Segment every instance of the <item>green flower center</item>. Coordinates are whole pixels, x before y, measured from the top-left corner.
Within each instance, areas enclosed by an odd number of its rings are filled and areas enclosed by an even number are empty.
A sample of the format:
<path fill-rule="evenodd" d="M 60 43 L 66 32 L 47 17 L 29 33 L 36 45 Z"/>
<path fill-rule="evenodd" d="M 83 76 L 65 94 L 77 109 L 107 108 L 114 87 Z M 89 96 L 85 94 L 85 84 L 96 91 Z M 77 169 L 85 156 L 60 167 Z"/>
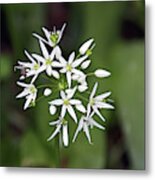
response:
<path fill-rule="evenodd" d="M 57 33 L 53 33 L 55 34 L 51 34 L 50 39 L 54 44 L 56 44 L 58 40 L 59 36 Z"/>
<path fill-rule="evenodd" d="M 67 71 L 71 71 L 72 70 L 72 66 L 69 64 L 68 63 L 66 67 Z"/>
<path fill-rule="evenodd" d="M 67 86 L 68 85 L 64 82 L 59 82 L 58 85 L 59 90 L 64 90 Z"/>
<path fill-rule="evenodd" d="M 92 53 L 92 52 L 89 48 L 86 52 L 86 55 L 90 56 Z"/>
<path fill-rule="evenodd" d="M 64 100 L 64 105 L 66 105 L 66 106 L 70 104 L 69 100 L 67 99 Z"/>
<path fill-rule="evenodd" d="M 46 65 L 52 65 L 52 60 L 50 59 L 46 59 L 46 63 L 45 61 Z"/>
<path fill-rule="evenodd" d="M 67 125 L 68 121 L 67 123 L 67 120 L 63 119 L 62 122 L 63 125 Z"/>
<path fill-rule="evenodd" d="M 32 94 L 36 93 L 36 89 L 33 85 L 31 88 L 30 86 L 30 91 Z"/>
<path fill-rule="evenodd" d="M 38 66 L 40 65 L 36 63 L 33 68 L 35 69 L 33 70 L 38 70 L 40 66 Z"/>
<path fill-rule="evenodd" d="M 95 102 L 94 99 L 91 99 L 90 101 L 90 105 L 93 106 Z"/>

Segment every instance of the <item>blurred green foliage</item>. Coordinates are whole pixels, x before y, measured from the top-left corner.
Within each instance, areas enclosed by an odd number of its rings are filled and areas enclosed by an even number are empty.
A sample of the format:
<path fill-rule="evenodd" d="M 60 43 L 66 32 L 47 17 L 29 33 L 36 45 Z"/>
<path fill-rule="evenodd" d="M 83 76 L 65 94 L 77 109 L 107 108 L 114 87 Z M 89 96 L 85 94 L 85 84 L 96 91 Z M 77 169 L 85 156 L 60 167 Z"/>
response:
<path fill-rule="evenodd" d="M 4 33 L 2 40 L 2 48 L 0 61 L 1 65 L 1 127 L 1 166 L 27 166 L 48 167 L 83 168 L 113 168 L 144 169 L 145 164 L 144 159 L 144 100 L 144 3 L 141 1 L 133 2 L 105 2 L 71 3 L 25 4 L 19 4 L 1 5 L 2 15 L 2 33 Z M 100 68 L 104 68 L 112 72 L 112 77 L 100 81 L 99 93 L 108 90 L 112 91 L 112 98 L 114 101 L 115 111 L 102 112 L 108 121 L 104 124 L 106 128 L 105 132 L 95 129 L 91 133 L 93 140 L 93 145 L 89 145 L 84 134 L 81 133 L 75 143 L 66 148 L 58 149 L 57 139 L 50 142 L 46 141 L 53 129 L 48 124 L 52 119 L 47 110 L 48 108 L 47 100 L 39 102 L 36 107 L 26 112 L 22 111 L 22 100 L 16 100 L 15 97 L 19 90 L 15 84 L 20 74 L 13 72 L 13 67 L 16 63 L 18 59 L 25 59 L 23 52 L 25 48 L 33 52 L 39 52 L 37 41 L 31 35 L 33 31 L 41 34 L 41 26 L 48 26 L 51 30 L 53 25 L 61 26 L 64 20 L 68 23 L 62 43 L 66 48 L 64 53 L 67 57 L 73 47 L 78 48 L 82 42 L 91 37 L 95 38 L 96 44 L 92 58 L 92 69 Z M 72 139 L 76 126 L 71 122 L 69 126 L 70 140 Z M 121 131 L 123 133 L 118 137 L 114 135 Z M 110 135 L 109 131 L 113 131 L 113 136 Z M 94 78 L 91 84 L 91 88 L 95 80 Z"/>

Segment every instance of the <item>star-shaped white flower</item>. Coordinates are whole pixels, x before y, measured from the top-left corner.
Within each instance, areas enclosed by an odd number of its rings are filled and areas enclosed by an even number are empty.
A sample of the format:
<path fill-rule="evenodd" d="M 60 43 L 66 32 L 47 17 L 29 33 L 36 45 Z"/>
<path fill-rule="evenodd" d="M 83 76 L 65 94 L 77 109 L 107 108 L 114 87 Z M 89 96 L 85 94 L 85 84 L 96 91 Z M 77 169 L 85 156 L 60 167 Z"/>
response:
<path fill-rule="evenodd" d="M 85 115 L 87 116 L 82 116 L 79 122 L 79 124 L 77 128 L 73 138 L 73 142 L 75 142 L 76 139 L 79 132 L 83 129 L 83 130 L 85 133 L 88 140 L 90 144 L 92 143 L 91 140 L 90 132 L 89 131 L 89 127 L 92 128 L 95 126 L 96 127 L 100 129 L 104 130 L 105 128 L 95 121 L 92 117 L 94 114 L 94 112 L 90 114 Z"/>
<path fill-rule="evenodd" d="M 65 119 L 60 117 L 57 121 L 53 121 L 49 123 L 49 124 L 53 126 L 54 124 L 56 127 L 56 128 L 52 135 L 47 139 L 49 141 L 53 139 L 59 132 L 60 134 L 61 128 L 62 130 L 62 138 L 64 145 L 64 146 L 68 146 L 69 141 L 68 134 L 68 123 Z"/>
<path fill-rule="evenodd" d="M 19 66 L 15 66 L 15 69 L 25 70 L 25 73 L 21 75 L 20 79 L 25 79 L 27 77 L 34 76 L 32 81 L 34 81 L 34 79 L 36 79 L 39 74 L 43 71 L 44 71 L 44 67 L 42 66 L 41 65 L 40 61 L 37 60 L 36 62 L 33 57 L 25 50 L 25 53 L 28 58 L 30 61 L 31 62 L 24 62 L 18 61 Z"/>
<path fill-rule="evenodd" d="M 52 47 L 55 47 L 60 41 L 62 37 L 64 29 L 65 29 L 66 25 L 65 23 L 64 23 L 61 29 L 62 30 L 56 30 L 56 28 L 55 26 L 52 32 L 48 30 L 44 27 L 42 29 L 46 37 L 46 39 L 43 38 L 39 35 L 35 33 L 33 33 L 34 36 L 43 42 L 47 44 Z"/>
<path fill-rule="evenodd" d="M 62 69 L 59 71 L 62 73 L 66 73 L 66 76 L 69 88 L 71 88 L 71 82 L 73 73 L 74 75 L 78 75 L 78 76 L 80 75 L 81 77 L 86 75 L 81 71 L 78 69 L 77 69 L 80 64 L 86 59 L 87 59 L 87 55 L 81 57 L 77 59 L 75 59 L 75 52 L 72 52 L 69 57 L 67 62 L 67 60 L 66 60 L 61 56 L 59 56 L 59 60 L 62 66 Z"/>
<path fill-rule="evenodd" d="M 54 107 L 57 106 L 62 106 L 61 110 L 61 114 L 60 117 L 63 118 L 64 118 L 67 111 L 77 124 L 77 117 L 74 110 L 73 106 L 75 106 L 76 109 L 81 112 L 84 113 L 86 112 L 85 107 L 83 106 L 81 101 L 77 99 L 72 99 L 73 95 L 74 96 L 76 90 L 76 86 L 75 88 L 66 90 L 66 92 L 62 91 L 60 93 L 61 99 L 57 99 L 50 102 L 48 103 L 51 104 L 53 112 L 54 111 L 55 111 Z"/>
<path fill-rule="evenodd" d="M 45 71 L 46 69 L 46 72 L 48 76 L 52 76 L 56 78 L 56 79 L 60 79 L 58 78 L 60 77 L 58 71 L 53 69 L 55 68 L 59 68 L 63 66 L 57 61 L 55 59 L 56 56 L 60 56 L 59 53 L 61 53 L 59 47 L 57 46 L 53 49 L 51 53 L 49 54 L 45 46 L 42 41 L 39 41 L 41 50 L 43 55 L 43 57 L 37 54 L 32 54 L 33 57 L 42 63 L 42 67 Z"/>
<path fill-rule="evenodd" d="M 18 85 L 24 88 L 24 89 L 21 93 L 16 96 L 16 98 L 20 98 L 25 97 L 26 99 L 26 101 L 24 105 L 24 110 L 28 108 L 30 104 L 31 103 L 35 103 L 35 102 L 37 95 L 37 90 L 35 86 L 31 83 L 32 84 L 26 84 L 22 82 L 17 82 Z"/>
<path fill-rule="evenodd" d="M 106 99 L 109 95 L 110 97 L 111 92 L 107 92 L 99 95 L 97 96 L 95 96 L 96 91 L 97 89 L 98 83 L 95 83 L 95 84 L 89 98 L 88 108 L 87 113 L 89 114 L 91 110 L 91 107 L 95 113 L 104 121 L 105 121 L 105 119 L 101 114 L 99 111 L 99 109 L 114 109 L 114 107 L 112 105 L 105 102 L 104 103 L 105 97 Z"/>

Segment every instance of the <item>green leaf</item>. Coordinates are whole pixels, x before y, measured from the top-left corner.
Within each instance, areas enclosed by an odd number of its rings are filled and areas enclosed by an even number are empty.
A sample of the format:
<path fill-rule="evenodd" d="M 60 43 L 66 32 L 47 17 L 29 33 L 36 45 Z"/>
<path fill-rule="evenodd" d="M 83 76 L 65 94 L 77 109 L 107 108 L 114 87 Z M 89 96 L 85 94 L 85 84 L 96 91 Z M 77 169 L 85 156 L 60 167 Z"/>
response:
<path fill-rule="evenodd" d="M 112 75 L 109 82 L 111 84 L 113 95 L 115 102 L 115 108 L 117 112 L 120 116 L 120 120 L 122 123 L 122 127 L 125 134 L 126 141 L 126 145 L 131 157 L 131 163 L 133 169 L 144 169 L 144 111 L 144 45 L 143 41 L 141 42 L 135 42 L 128 43 L 122 43 L 116 46 L 111 54 L 111 56 L 109 64 L 111 68 Z"/>
<path fill-rule="evenodd" d="M 0 58 L 0 76 L 1 80 L 5 80 L 6 79 L 11 75 L 12 69 L 12 64 L 10 60 L 10 56 L 8 55 L 2 54 Z"/>
<path fill-rule="evenodd" d="M 46 150 L 42 144 L 40 140 L 37 136 L 33 131 L 28 131 L 23 137 L 21 144 L 21 155 L 22 159 L 21 164 L 23 166 L 35 166 L 44 167 L 53 166 L 54 163 L 53 163 L 49 157 L 47 152 L 46 151 Z"/>

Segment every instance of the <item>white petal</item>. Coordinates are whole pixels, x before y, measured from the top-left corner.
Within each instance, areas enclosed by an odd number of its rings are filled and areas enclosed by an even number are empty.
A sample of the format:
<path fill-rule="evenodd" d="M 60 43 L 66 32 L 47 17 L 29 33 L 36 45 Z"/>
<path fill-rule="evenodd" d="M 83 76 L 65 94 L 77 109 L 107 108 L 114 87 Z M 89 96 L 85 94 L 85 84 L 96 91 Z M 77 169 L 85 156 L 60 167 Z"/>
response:
<path fill-rule="evenodd" d="M 114 107 L 110 104 L 103 102 L 97 102 L 97 106 L 100 108 L 110 109 L 114 109 Z"/>
<path fill-rule="evenodd" d="M 95 126 L 100 129 L 104 130 L 106 128 L 102 126 L 98 123 L 92 119 L 91 118 L 91 123 L 94 127 Z"/>
<path fill-rule="evenodd" d="M 53 61 L 52 63 L 52 67 L 56 67 L 60 68 L 63 67 L 62 64 L 56 61 Z"/>
<path fill-rule="evenodd" d="M 64 67 L 67 63 L 67 62 L 61 55 L 58 59 L 61 63 Z"/>
<path fill-rule="evenodd" d="M 87 106 L 87 117 L 90 116 L 91 110 L 91 105 L 89 103 Z"/>
<path fill-rule="evenodd" d="M 95 97 L 94 99 L 98 100 L 102 100 L 101 101 L 111 95 L 111 92 L 107 92 L 105 93 L 104 93 Z"/>
<path fill-rule="evenodd" d="M 61 127 L 61 124 L 59 124 L 54 132 L 47 140 L 48 141 L 52 140 L 59 132 Z"/>
<path fill-rule="evenodd" d="M 52 126 L 55 125 L 56 125 L 60 123 L 60 120 L 56 120 L 58 121 L 52 121 L 48 124 Z"/>
<path fill-rule="evenodd" d="M 77 110 L 78 110 L 83 113 L 86 113 L 86 109 L 85 108 L 82 104 L 79 104 L 75 106 Z"/>
<path fill-rule="evenodd" d="M 53 105 L 59 106 L 63 104 L 63 100 L 61 99 L 57 99 L 52 101 L 49 103 Z"/>
<path fill-rule="evenodd" d="M 77 87 L 76 86 L 72 89 L 65 90 L 69 93 L 67 93 L 67 98 L 70 99 L 73 97 L 76 91 Z"/>
<path fill-rule="evenodd" d="M 68 146 L 68 125 L 66 124 L 64 125 L 63 126 L 63 140 L 64 146 Z"/>
<path fill-rule="evenodd" d="M 42 29 L 47 39 L 50 39 L 50 33 L 44 26 Z"/>
<path fill-rule="evenodd" d="M 107 77 L 111 75 L 111 73 L 105 70 L 101 69 L 97 69 L 94 73 L 96 77 L 102 78 Z"/>
<path fill-rule="evenodd" d="M 59 46 L 56 46 L 55 49 L 56 58 L 59 59 L 61 57 L 62 53 L 62 52 Z"/>
<path fill-rule="evenodd" d="M 86 52 L 89 48 L 90 47 L 94 40 L 95 39 L 90 39 L 84 43 L 80 48 L 79 51 L 81 55 L 82 53 L 82 55 L 86 53 Z"/>
<path fill-rule="evenodd" d="M 25 50 L 26 51 L 24 51 L 26 55 L 32 63 L 36 63 L 35 62 L 31 55 Z"/>
<path fill-rule="evenodd" d="M 83 85 L 79 85 L 78 88 L 79 91 L 82 92 L 86 91 L 88 88 L 88 86 Z"/>
<path fill-rule="evenodd" d="M 75 57 L 75 52 L 72 52 L 69 57 L 68 63 L 71 64 L 73 61 Z"/>
<path fill-rule="evenodd" d="M 38 38 L 40 42 L 41 41 L 49 45 L 50 45 L 48 41 L 47 41 L 39 35 L 35 33 L 33 33 L 33 36 L 37 38 L 37 40 Z"/>
<path fill-rule="evenodd" d="M 68 71 L 66 74 L 67 82 L 68 82 L 68 86 L 70 89 L 71 85 L 71 72 Z"/>
<path fill-rule="evenodd" d="M 44 63 L 45 61 L 45 59 L 41 56 L 37 54 L 32 54 L 33 57 L 40 62 Z"/>
<path fill-rule="evenodd" d="M 55 77 L 57 79 L 61 78 L 60 77 L 59 74 L 56 70 L 52 70 L 52 74 L 54 78 Z"/>
<path fill-rule="evenodd" d="M 91 60 L 86 60 L 88 61 L 83 62 L 81 66 L 82 69 L 87 69 L 91 62 Z"/>
<path fill-rule="evenodd" d="M 87 57 L 88 56 L 84 56 L 76 60 L 72 63 L 72 65 L 74 68 L 80 65 Z"/>
<path fill-rule="evenodd" d="M 60 95 L 62 99 L 67 99 L 67 96 L 66 96 L 64 91 L 62 91 L 61 90 Z"/>
<path fill-rule="evenodd" d="M 21 86 L 22 87 L 28 87 L 29 85 L 22 82 L 17 81 L 17 85 Z"/>
<path fill-rule="evenodd" d="M 75 142 L 77 136 L 80 130 L 81 131 L 83 127 L 83 118 L 82 116 L 79 122 L 79 124 L 74 135 L 72 142 Z"/>
<path fill-rule="evenodd" d="M 66 23 L 64 23 L 59 33 L 58 42 L 59 42 L 62 37 L 64 29 L 65 29 L 66 25 Z"/>
<path fill-rule="evenodd" d="M 82 77 L 86 76 L 85 75 L 83 72 L 77 69 L 72 69 L 72 71 L 73 73 L 78 75 Z"/>
<path fill-rule="evenodd" d="M 101 114 L 98 109 L 94 106 L 93 105 L 93 109 L 96 114 L 104 121 L 105 121 L 105 119 Z"/>
<path fill-rule="evenodd" d="M 46 58 L 44 59 L 48 59 L 49 58 L 49 54 L 45 46 L 42 41 L 39 41 L 40 47 L 44 57 Z"/>
<path fill-rule="evenodd" d="M 49 66 L 47 66 L 46 71 L 47 75 L 50 76 L 52 75 L 52 68 L 49 64 Z"/>
<path fill-rule="evenodd" d="M 89 142 L 91 145 L 91 139 L 88 127 L 86 123 L 84 123 L 83 128 Z"/>
<path fill-rule="evenodd" d="M 74 110 L 70 104 L 68 107 L 67 105 L 67 109 L 69 113 L 76 123 L 77 123 L 77 118 Z"/>
<path fill-rule="evenodd" d="M 32 100 L 32 95 L 29 95 L 29 97 L 28 95 L 25 103 L 24 106 L 24 110 L 27 109 Z"/>
<path fill-rule="evenodd" d="M 21 98 L 29 94 L 29 91 L 27 90 L 22 91 L 21 93 L 16 96 L 16 98 Z"/>
<path fill-rule="evenodd" d="M 51 60 L 53 60 L 56 54 L 56 49 L 54 48 L 49 56 Z"/>
<path fill-rule="evenodd" d="M 47 88 L 45 89 L 43 94 L 45 95 L 43 96 L 49 96 L 52 92 L 53 91 L 49 88 Z"/>
<path fill-rule="evenodd" d="M 38 74 L 34 74 L 36 75 L 32 78 L 31 83 L 32 85 L 34 83 L 38 76 Z"/>
<path fill-rule="evenodd" d="M 60 73 L 66 73 L 67 69 L 66 71 L 66 68 L 62 68 L 60 71 Z"/>
<path fill-rule="evenodd" d="M 61 111 L 61 118 L 65 118 L 64 117 L 66 113 L 66 106 L 63 105 Z"/>
<path fill-rule="evenodd" d="M 52 105 L 50 105 L 49 110 L 51 115 L 54 115 L 56 112 L 56 107 Z"/>
<path fill-rule="evenodd" d="M 98 86 L 98 82 L 97 84 L 96 82 L 91 93 L 90 98 L 91 100 L 93 98 L 96 92 Z"/>
<path fill-rule="evenodd" d="M 81 101 L 77 99 L 71 99 L 70 102 L 70 104 L 74 105 L 78 105 L 81 104 Z"/>
<path fill-rule="evenodd" d="M 73 74 L 72 77 L 72 79 L 77 81 L 79 79 L 79 75 L 75 74 Z"/>
<path fill-rule="evenodd" d="M 23 69 L 24 67 L 32 68 L 33 65 L 33 63 L 28 63 L 28 62 L 21 62 L 21 61 L 18 61 L 18 64 L 21 65 L 21 66 L 15 66 L 16 69 Z M 21 67 L 22 66 L 22 67 Z"/>
<path fill-rule="evenodd" d="M 25 76 L 23 75 L 22 76 L 21 75 L 19 79 L 21 80 L 24 80 L 25 78 Z"/>

